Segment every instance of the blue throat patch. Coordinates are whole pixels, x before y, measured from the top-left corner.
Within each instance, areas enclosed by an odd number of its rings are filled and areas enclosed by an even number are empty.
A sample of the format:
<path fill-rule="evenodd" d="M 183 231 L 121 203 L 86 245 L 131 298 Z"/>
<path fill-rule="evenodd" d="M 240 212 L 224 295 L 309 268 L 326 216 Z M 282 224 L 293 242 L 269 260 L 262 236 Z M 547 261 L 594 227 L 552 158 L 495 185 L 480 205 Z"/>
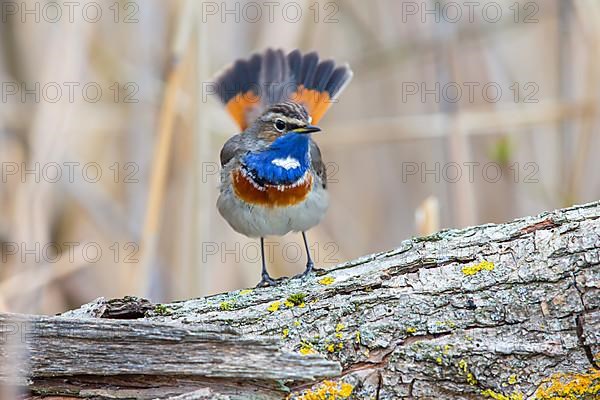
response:
<path fill-rule="evenodd" d="M 307 134 L 301 134 L 291 132 L 278 138 L 266 149 L 262 151 L 249 153 L 241 160 L 255 182 L 261 185 L 267 184 L 274 185 L 289 185 L 294 183 L 304 176 L 306 172 L 310 167 L 310 159 L 309 146 L 310 136 Z M 287 163 L 282 161 L 287 159 Z"/>

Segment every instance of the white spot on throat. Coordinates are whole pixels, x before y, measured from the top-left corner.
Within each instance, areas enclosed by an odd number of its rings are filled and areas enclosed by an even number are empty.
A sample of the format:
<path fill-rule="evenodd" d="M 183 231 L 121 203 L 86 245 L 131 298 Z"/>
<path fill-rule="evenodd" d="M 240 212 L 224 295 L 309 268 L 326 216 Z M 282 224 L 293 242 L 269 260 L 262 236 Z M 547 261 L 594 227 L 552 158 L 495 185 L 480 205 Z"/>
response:
<path fill-rule="evenodd" d="M 287 170 L 298 168 L 300 167 L 300 162 L 295 158 L 288 156 L 285 158 L 281 158 L 273 159 L 271 163 L 274 165 L 278 166 Z"/>

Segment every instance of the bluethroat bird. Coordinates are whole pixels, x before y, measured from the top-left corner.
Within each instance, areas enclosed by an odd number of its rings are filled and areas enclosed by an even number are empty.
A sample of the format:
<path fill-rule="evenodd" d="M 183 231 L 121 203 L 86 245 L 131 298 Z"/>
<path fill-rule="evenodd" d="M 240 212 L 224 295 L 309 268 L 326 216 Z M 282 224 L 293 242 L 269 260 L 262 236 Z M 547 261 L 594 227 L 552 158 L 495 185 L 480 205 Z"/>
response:
<path fill-rule="evenodd" d="M 216 93 L 242 132 L 230 138 L 223 146 L 220 155 L 222 169 L 220 191 L 217 206 L 220 213 L 235 231 L 252 238 L 260 238 L 262 263 L 262 278 L 258 286 L 275 285 L 278 281 L 271 278 L 267 271 L 264 250 L 264 237 L 269 236 L 282 236 L 290 232 L 301 232 L 307 255 L 306 271 L 299 276 L 307 276 L 314 268 L 305 232 L 320 222 L 328 207 L 328 199 L 326 170 L 320 150 L 310 135 L 322 130 L 316 125 L 352 78 L 352 72 L 347 65 L 337 67 L 332 60 L 320 61 L 317 52 L 303 54 L 298 49 L 286 55 L 283 51 L 270 49 L 245 60 L 239 60 L 219 75 L 216 81 Z"/>

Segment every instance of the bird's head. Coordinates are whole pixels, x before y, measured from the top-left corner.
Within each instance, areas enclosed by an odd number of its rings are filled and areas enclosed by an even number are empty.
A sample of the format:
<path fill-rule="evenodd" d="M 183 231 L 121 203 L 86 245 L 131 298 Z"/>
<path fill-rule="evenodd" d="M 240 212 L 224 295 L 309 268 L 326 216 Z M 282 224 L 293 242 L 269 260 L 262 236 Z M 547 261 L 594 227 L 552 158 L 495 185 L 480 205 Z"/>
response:
<path fill-rule="evenodd" d="M 292 102 L 285 102 L 272 105 L 256 120 L 253 127 L 258 138 L 268 142 L 272 142 L 281 137 L 290 133 L 303 134 L 315 133 L 320 131 L 319 127 L 311 125 L 311 118 L 303 105 Z"/>

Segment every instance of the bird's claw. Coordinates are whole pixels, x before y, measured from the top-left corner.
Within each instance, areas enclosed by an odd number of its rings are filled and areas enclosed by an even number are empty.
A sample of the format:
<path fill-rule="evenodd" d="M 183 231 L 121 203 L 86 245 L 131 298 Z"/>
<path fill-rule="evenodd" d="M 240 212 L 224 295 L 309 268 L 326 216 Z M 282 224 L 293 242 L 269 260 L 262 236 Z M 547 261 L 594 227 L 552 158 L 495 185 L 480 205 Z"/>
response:
<path fill-rule="evenodd" d="M 311 264 L 308 264 L 304 272 L 300 274 L 294 276 L 293 278 L 297 278 L 302 279 L 308 276 L 312 273 L 314 273 L 318 275 L 325 272 L 326 270 L 320 268 L 316 268 L 315 269 L 314 264 L 310 263 Z"/>
<path fill-rule="evenodd" d="M 287 278 L 283 277 L 275 279 L 272 278 L 268 275 L 263 275 L 261 280 L 256 286 L 256 288 L 276 286 Z"/>

